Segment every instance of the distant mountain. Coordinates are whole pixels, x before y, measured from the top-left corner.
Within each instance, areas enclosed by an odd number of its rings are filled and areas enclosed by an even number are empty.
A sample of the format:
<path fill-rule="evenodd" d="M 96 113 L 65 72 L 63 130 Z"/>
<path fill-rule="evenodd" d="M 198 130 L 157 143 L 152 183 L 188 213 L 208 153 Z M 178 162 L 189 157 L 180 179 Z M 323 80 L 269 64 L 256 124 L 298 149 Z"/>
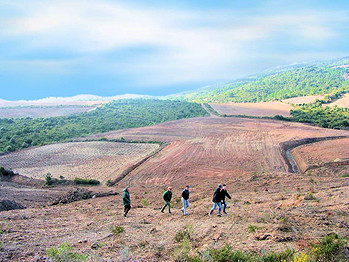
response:
<path fill-rule="evenodd" d="M 280 100 L 299 96 L 316 95 L 322 95 L 340 91 L 349 91 L 349 57 L 344 58 L 326 61 L 322 61 L 306 64 L 296 64 L 279 67 L 264 71 L 258 74 L 251 75 L 245 78 L 237 79 L 228 83 L 211 85 L 183 94 L 179 94 L 172 97 L 190 101 L 203 102 L 255 102 Z"/>
<path fill-rule="evenodd" d="M 126 99 L 149 98 L 153 98 L 152 96 L 132 94 L 128 94 L 113 96 L 106 97 L 84 94 L 80 94 L 82 95 L 78 95 L 70 97 L 49 97 L 41 99 L 35 100 L 25 100 L 11 101 L 0 99 L 0 107 L 23 106 L 46 106 L 67 105 L 83 105 L 98 104 L 107 102 L 115 100 Z"/>

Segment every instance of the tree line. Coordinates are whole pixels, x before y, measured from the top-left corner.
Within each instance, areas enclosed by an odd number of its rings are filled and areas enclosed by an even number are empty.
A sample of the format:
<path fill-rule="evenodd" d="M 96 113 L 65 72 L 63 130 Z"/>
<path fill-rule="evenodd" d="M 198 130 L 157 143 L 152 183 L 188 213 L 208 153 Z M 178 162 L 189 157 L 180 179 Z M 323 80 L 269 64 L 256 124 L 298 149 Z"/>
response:
<path fill-rule="evenodd" d="M 117 100 L 101 106 L 92 111 L 67 116 L 44 118 L 38 118 L 0 119 L 0 152 L 9 152 L 34 146 L 40 146 L 59 142 L 68 141 L 73 138 L 87 136 L 92 134 L 106 132 L 114 130 L 146 126 L 158 124 L 167 121 L 202 116 L 207 114 L 200 104 L 181 101 L 176 101 L 152 99 L 127 99 L 123 100 Z"/>

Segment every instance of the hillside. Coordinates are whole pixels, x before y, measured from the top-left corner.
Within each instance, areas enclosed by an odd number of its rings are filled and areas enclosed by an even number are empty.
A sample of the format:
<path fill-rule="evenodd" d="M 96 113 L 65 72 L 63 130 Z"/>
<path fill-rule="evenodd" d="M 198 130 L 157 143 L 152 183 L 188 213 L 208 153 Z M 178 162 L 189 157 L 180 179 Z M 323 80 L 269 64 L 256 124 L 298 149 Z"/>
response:
<path fill-rule="evenodd" d="M 218 87 L 214 89 L 208 88 L 200 89 L 179 97 L 191 101 L 224 103 L 229 102 L 255 102 L 281 100 L 294 97 L 314 95 L 321 95 L 328 94 L 339 91 L 349 91 L 349 68 L 345 66 L 349 63 L 347 58 L 328 62 L 322 62 L 294 67 L 287 67 L 282 70 L 278 69 L 268 71 L 268 73 L 256 75 L 252 77 L 241 80 L 237 80 Z"/>
<path fill-rule="evenodd" d="M 199 104 L 180 101 L 145 99 L 127 99 L 123 100 L 117 100 L 101 106 L 92 111 L 68 116 L 45 118 L 0 119 L 1 128 L 0 129 L 0 152 L 9 152 L 34 146 L 49 144 L 65 141 L 75 137 L 87 136 L 91 134 L 121 129 L 153 125 L 167 121 L 193 117 L 203 116 L 208 113 Z"/>

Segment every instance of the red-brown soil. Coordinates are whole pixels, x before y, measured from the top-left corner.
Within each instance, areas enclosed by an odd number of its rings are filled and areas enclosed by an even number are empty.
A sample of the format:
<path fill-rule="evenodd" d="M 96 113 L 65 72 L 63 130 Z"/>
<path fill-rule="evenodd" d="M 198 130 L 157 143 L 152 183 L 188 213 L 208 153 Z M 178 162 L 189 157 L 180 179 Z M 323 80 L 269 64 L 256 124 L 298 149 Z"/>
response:
<path fill-rule="evenodd" d="M 237 115 L 262 116 L 276 116 L 274 115 L 290 116 L 290 110 L 294 108 L 289 104 L 284 103 L 276 101 L 272 102 L 248 103 L 232 103 L 220 104 L 210 104 L 217 112 L 221 114 L 232 115 Z"/>
<path fill-rule="evenodd" d="M 322 99 L 325 97 L 322 95 L 312 95 L 314 96 L 310 96 L 296 97 L 283 100 L 282 102 L 292 104 L 296 104 L 294 105 L 301 104 L 306 104 L 313 103 L 318 99 Z"/>
<path fill-rule="evenodd" d="M 192 240 L 192 250 L 202 250 L 208 247 L 218 247 L 227 242 L 237 249 L 260 252 L 278 250 L 283 250 L 289 247 L 298 250 L 304 249 L 309 241 L 316 240 L 327 233 L 334 232 L 349 238 L 348 202 L 349 194 L 349 178 L 343 178 L 333 173 L 324 173 L 303 175 L 288 173 L 286 164 L 281 155 L 280 142 L 305 138 L 349 135 L 348 131 L 325 129 L 304 124 L 260 119 L 206 117 L 174 121 L 152 126 L 112 132 L 91 136 L 90 139 L 106 138 L 115 139 L 123 137 L 128 140 L 162 141 L 169 142 L 168 146 L 134 170 L 112 189 L 120 192 L 127 185 L 131 186 L 132 209 L 129 218 L 122 218 L 121 196 L 91 199 L 59 206 L 0 212 L 1 225 L 5 233 L 1 235 L 3 244 L 1 255 L 3 259 L 12 260 L 28 261 L 35 256 L 46 257 L 46 248 L 57 246 L 65 241 L 72 244 L 77 252 L 84 252 L 97 261 L 130 259 L 134 261 L 174 261 L 177 244 L 174 239 L 176 233 L 187 225 L 193 225 Z M 218 183 L 227 183 L 232 198 L 229 202 L 229 215 L 221 217 L 207 215 L 212 203 L 212 194 Z M 163 191 L 169 184 L 173 187 L 173 215 L 162 214 L 159 209 L 163 203 L 161 198 Z M 183 217 L 180 209 L 180 193 L 185 184 L 191 185 L 191 205 L 188 210 L 189 216 Z M 118 236 L 111 234 L 111 226 L 122 226 L 126 231 Z M 266 240 L 258 241 L 255 236 L 268 233 L 272 236 Z M 316 201 L 303 199 L 309 192 L 313 192 Z M 251 233 L 246 229 L 251 225 L 257 225 L 257 232 Z M 100 243 L 96 250 L 90 247 L 96 242 Z"/>
<path fill-rule="evenodd" d="M 292 150 L 292 153 L 297 163 L 301 168 L 303 173 L 311 168 L 331 165 L 336 166 L 343 166 L 343 171 L 349 173 L 349 137 L 344 139 L 332 140 L 319 142 L 306 145 L 300 146 Z"/>

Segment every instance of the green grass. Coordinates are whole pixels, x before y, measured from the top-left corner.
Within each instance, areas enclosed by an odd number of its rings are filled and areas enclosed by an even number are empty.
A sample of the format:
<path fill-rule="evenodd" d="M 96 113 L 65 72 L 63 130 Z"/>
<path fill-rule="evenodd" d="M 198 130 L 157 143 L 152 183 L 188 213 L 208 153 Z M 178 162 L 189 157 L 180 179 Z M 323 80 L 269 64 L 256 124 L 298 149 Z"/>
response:
<path fill-rule="evenodd" d="M 53 247 L 46 250 L 47 255 L 54 261 L 59 262 L 65 262 L 70 261 L 74 262 L 83 261 L 87 261 L 88 257 L 88 255 L 73 252 L 73 248 L 70 244 L 66 243 L 62 243 L 59 247 Z"/>
<path fill-rule="evenodd" d="M 100 181 L 93 179 L 89 179 L 75 178 L 74 181 L 75 184 L 88 185 L 99 185 L 100 183 Z"/>

